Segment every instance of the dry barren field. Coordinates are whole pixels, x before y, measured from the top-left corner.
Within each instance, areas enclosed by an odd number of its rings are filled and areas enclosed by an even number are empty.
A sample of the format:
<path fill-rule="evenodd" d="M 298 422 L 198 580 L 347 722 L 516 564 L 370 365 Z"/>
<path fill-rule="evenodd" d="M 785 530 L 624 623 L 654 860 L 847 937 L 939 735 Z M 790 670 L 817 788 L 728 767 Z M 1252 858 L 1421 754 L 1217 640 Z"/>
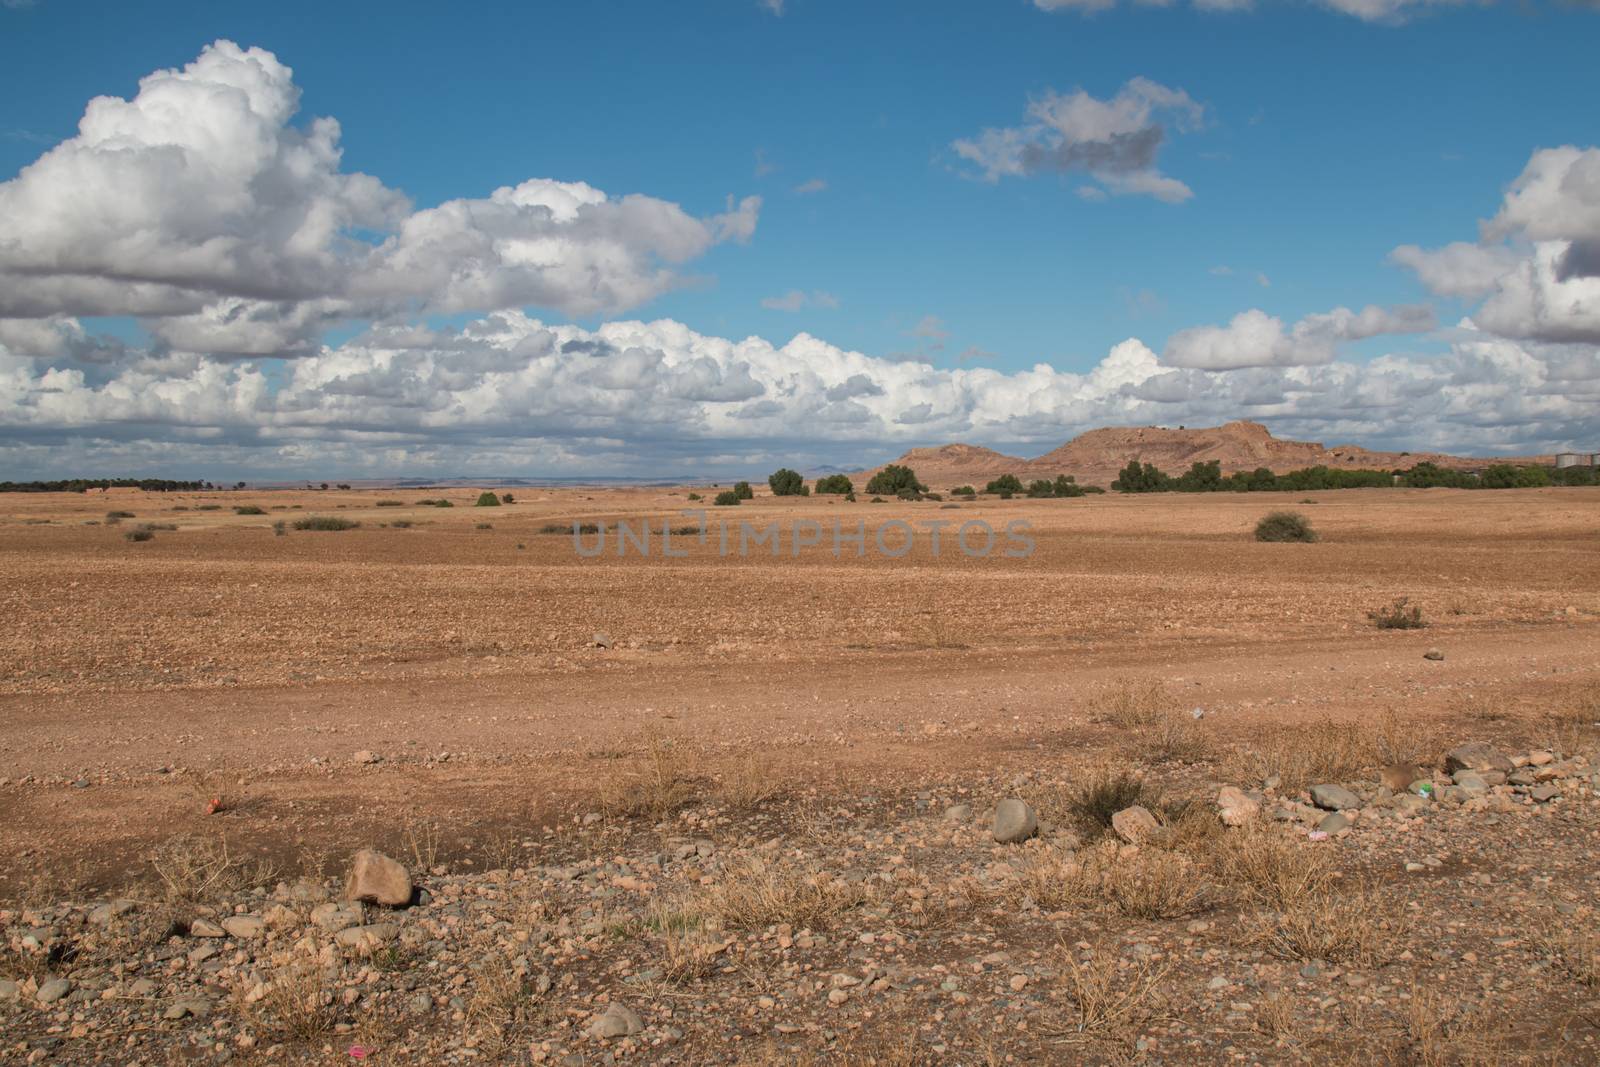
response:
<path fill-rule="evenodd" d="M 741 1063 L 1577 1063 L 1600 1058 L 1599 866 L 1600 490 L 1403 490 L 881 503 L 761 496 L 736 508 L 706 508 L 713 533 L 658 545 L 662 526 L 690 526 L 688 489 L 517 489 L 515 504 L 475 508 L 475 489 L 0 495 L 0 1062 Z M 653 552 L 581 556 L 561 525 L 650 520 Z M 951 544 L 956 524 L 1028 522 L 1032 555 L 969 558 Z M 1256 544 L 1252 526 L 1279 507 L 1308 516 L 1318 544 Z M 783 552 L 720 553 L 716 526 L 779 523 Z M 892 560 L 875 552 L 872 531 L 894 519 L 918 531 L 912 551 Z M 832 552 L 833 521 L 868 524 L 868 553 Z M 1371 617 L 1404 597 L 1426 627 L 1382 630 Z M 792 553 L 792 529 L 818 522 L 822 543 Z M 313 515 L 360 524 L 342 531 L 293 528 Z M 362 847 L 400 862 L 375 861 L 345 881 Z M 935 556 L 926 523 L 950 522 Z"/>

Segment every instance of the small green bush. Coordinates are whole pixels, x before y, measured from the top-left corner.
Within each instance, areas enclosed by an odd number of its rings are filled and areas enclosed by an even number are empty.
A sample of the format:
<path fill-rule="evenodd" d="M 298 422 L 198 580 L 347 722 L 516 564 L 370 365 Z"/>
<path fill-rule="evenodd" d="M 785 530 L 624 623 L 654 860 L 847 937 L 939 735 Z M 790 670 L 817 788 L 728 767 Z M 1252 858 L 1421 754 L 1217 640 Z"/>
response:
<path fill-rule="evenodd" d="M 503 504 L 513 504 L 515 501 L 514 495 L 509 492 L 501 494 L 501 500 Z"/>
<path fill-rule="evenodd" d="M 732 490 L 739 500 L 746 500 L 753 499 L 753 491 L 750 485 L 747 481 L 740 481 L 735 483 Z"/>
<path fill-rule="evenodd" d="M 872 476 L 866 487 L 867 492 L 875 494 L 887 494 L 898 495 L 903 489 L 911 489 L 918 493 L 926 491 L 927 487 L 918 480 L 913 469 L 903 465 L 889 464 Z"/>
<path fill-rule="evenodd" d="M 738 506 L 745 497 L 741 497 L 737 489 L 723 491 L 717 494 L 713 502 L 715 506 Z"/>
<path fill-rule="evenodd" d="M 134 513 L 127 511 L 114 510 L 107 512 L 105 517 L 107 521 L 113 523 L 124 519 L 136 517 Z"/>
<path fill-rule="evenodd" d="M 691 491 L 687 496 L 687 500 L 692 501 L 699 501 L 703 499 L 702 495 Z"/>
<path fill-rule="evenodd" d="M 129 542 L 146 542 L 152 540 L 154 535 L 151 531 L 142 529 L 127 531 L 124 536 Z"/>
<path fill-rule="evenodd" d="M 1024 487 L 1020 480 L 1013 474 L 1008 473 L 989 482 L 985 488 L 985 492 L 1000 495 L 1004 498 L 1024 491 Z"/>
<path fill-rule="evenodd" d="M 261 507 L 253 505 L 245 505 L 241 506 L 237 506 L 233 509 L 237 515 L 263 515 L 266 513 Z"/>
<path fill-rule="evenodd" d="M 493 525 L 489 523 L 479 523 L 475 525 L 475 529 L 480 530 L 493 530 Z"/>
<path fill-rule="evenodd" d="M 841 495 L 853 492 L 853 485 L 850 479 L 845 474 L 835 474 L 819 478 L 816 483 L 815 492 L 819 494 Z"/>
<path fill-rule="evenodd" d="M 1429 624 L 1423 617 L 1420 606 L 1410 604 L 1408 597 L 1399 597 L 1388 607 L 1367 613 L 1368 617 L 1377 628 L 1386 630 L 1397 629 L 1405 630 L 1426 628 Z"/>
<path fill-rule="evenodd" d="M 976 491 L 973 486 L 969 485 L 957 486 L 951 490 L 951 495 L 956 496 L 965 496 L 972 497 L 976 495 Z"/>
<path fill-rule="evenodd" d="M 282 520 L 276 520 L 272 526 L 275 536 L 284 536 L 286 531 L 286 523 Z"/>
<path fill-rule="evenodd" d="M 475 506 L 480 507 L 492 507 L 501 506 L 501 502 L 498 496 L 494 492 L 485 491 L 480 494 L 476 501 Z"/>
<path fill-rule="evenodd" d="M 809 495 L 809 489 L 799 473 L 789 468 L 781 468 L 769 476 L 769 486 L 775 496 Z"/>
<path fill-rule="evenodd" d="M 453 507 L 453 504 L 447 499 L 442 498 L 436 499 L 429 498 L 417 501 L 417 506 L 425 506 L 445 508 Z"/>
<path fill-rule="evenodd" d="M 1091 835 L 1103 834 L 1111 828 L 1112 818 L 1116 813 L 1143 801 L 1150 807 L 1142 780 L 1126 771 L 1099 774 L 1078 788 L 1068 801 L 1069 810 Z"/>
<path fill-rule="evenodd" d="M 1306 517 L 1296 512 L 1279 511 L 1270 513 L 1258 522 L 1254 533 L 1255 539 L 1259 542 L 1288 542 L 1315 543 L 1319 538 Z"/>
<path fill-rule="evenodd" d="M 198 505 L 194 510 L 201 511 L 220 511 L 223 505 L 217 504 L 208 504 L 206 505 Z"/>
<path fill-rule="evenodd" d="M 403 501 L 395 499 L 381 499 L 375 502 L 374 506 L 386 508 L 389 507 L 401 507 L 405 506 Z"/>
<path fill-rule="evenodd" d="M 416 524 L 409 520 L 395 520 L 389 524 L 392 528 L 401 529 L 410 529 Z"/>
<path fill-rule="evenodd" d="M 310 516 L 296 520 L 293 524 L 294 529 L 310 531 L 344 531 L 358 527 L 361 523 L 340 517 L 328 516 Z"/>

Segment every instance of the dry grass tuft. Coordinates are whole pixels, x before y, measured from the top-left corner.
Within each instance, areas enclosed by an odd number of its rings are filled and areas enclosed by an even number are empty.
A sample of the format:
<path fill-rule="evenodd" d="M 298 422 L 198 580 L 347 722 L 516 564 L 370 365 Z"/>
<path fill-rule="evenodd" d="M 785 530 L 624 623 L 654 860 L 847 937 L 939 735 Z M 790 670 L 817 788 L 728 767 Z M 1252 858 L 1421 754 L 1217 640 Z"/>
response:
<path fill-rule="evenodd" d="M 1236 891 L 1247 903 L 1278 911 L 1298 907 L 1314 896 L 1327 893 L 1332 880 L 1332 865 L 1325 850 L 1319 850 L 1268 827 L 1251 825 L 1218 837 L 1211 853 L 1212 866 L 1219 880 Z"/>
<path fill-rule="evenodd" d="M 407 817 L 403 827 L 403 836 L 404 850 L 409 853 L 416 869 L 423 872 L 429 871 L 437 865 L 440 839 L 440 830 L 438 824 L 414 815 Z"/>
<path fill-rule="evenodd" d="M 745 811 L 757 808 L 764 803 L 782 795 L 785 790 L 777 776 L 772 762 L 757 755 L 736 762 L 717 779 L 716 797 L 721 807 L 733 811 Z"/>
<path fill-rule="evenodd" d="M 180 834 L 151 850 L 148 859 L 161 883 L 164 897 L 169 901 L 198 901 L 272 881 L 274 872 L 270 865 L 251 862 L 232 855 L 225 837 L 212 839 Z"/>
<path fill-rule="evenodd" d="M 1379 961 L 1388 940 L 1371 892 L 1365 888 L 1349 887 L 1336 893 L 1327 889 L 1310 892 L 1285 909 L 1258 916 L 1246 935 L 1247 940 L 1278 956 L 1289 959 L 1313 960 L 1369 966 Z"/>
<path fill-rule="evenodd" d="M 324 1036 L 333 1029 L 335 1018 L 332 989 L 317 961 L 308 960 L 279 967 L 266 981 L 266 993 L 253 1003 L 244 1004 L 241 1013 L 258 1033 L 278 1040 L 313 1041 Z"/>
<path fill-rule="evenodd" d="M 1112 818 L 1116 813 L 1132 805 L 1142 803 L 1149 808 L 1157 804 L 1142 778 L 1119 768 L 1103 766 L 1090 770 L 1079 785 L 1066 796 L 1066 811 L 1088 836 L 1097 838 L 1110 830 Z"/>
<path fill-rule="evenodd" d="M 653 735 L 647 738 L 645 752 L 634 767 L 601 784 L 599 802 L 602 812 L 609 816 L 647 817 L 659 821 L 693 804 L 696 800 L 698 779 L 688 755 L 672 740 Z"/>
<path fill-rule="evenodd" d="M 1546 922 L 1538 936 L 1538 940 L 1566 974 L 1581 985 L 1592 988 L 1600 985 L 1600 936 L 1592 931 L 1593 917 L 1586 911 L 1568 919 Z"/>
<path fill-rule="evenodd" d="M 1108 838 L 1076 855 L 1048 851 L 1031 859 L 1022 869 L 1015 889 L 1049 912 L 1104 904 L 1126 917 L 1144 919 L 1175 919 L 1195 914 L 1210 905 L 1211 891 L 1198 865 L 1185 855 L 1164 849 L 1144 848 L 1124 854 L 1119 843 Z"/>
<path fill-rule="evenodd" d="M 693 903 L 693 911 L 715 919 L 727 928 L 752 930 L 787 922 L 796 929 L 825 930 L 834 924 L 843 912 L 867 902 L 871 891 L 863 884 L 852 884 L 824 871 L 799 867 L 785 862 L 765 862 L 752 858 L 730 868 L 721 881 L 705 889 Z"/>
<path fill-rule="evenodd" d="M 1059 949 L 1060 990 L 1070 1005 L 1069 1015 L 1059 1022 L 1045 1022 L 1041 1028 L 1049 1036 L 1068 1039 L 1105 1038 L 1125 1042 L 1156 1021 L 1162 1013 L 1160 990 L 1168 968 L 1158 969 L 1145 962 L 1136 963 L 1120 960 L 1108 946 L 1093 949 L 1087 960 L 1081 960 L 1069 946 Z"/>
<path fill-rule="evenodd" d="M 1363 777 L 1385 764 L 1430 761 L 1430 754 L 1438 751 L 1440 736 L 1437 730 L 1417 718 L 1404 718 L 1390 710 L 1370 721 L 1322 720 L 1301 725 L 1269 724 L 1262 727 L 1255 742 L 1235 750 L 1223 769 L 1223 777 L 1230 781 L 1261 782 L 1273 775 L 1280 779 L 1280 790 L 1295 791 L 1321 782 L 1342 781 Z"/>
<path fill-rule="evenodd" d="M 1161 681 L 1147 678 L 1124 678 L 1113 683 L 1093 700 L 1090 707 L 1090 721 L 1107 724 L 1127 730 L 1138 730 L 1152 725 L 1159 721 L 1171 705 L 1171 699 Z"/>

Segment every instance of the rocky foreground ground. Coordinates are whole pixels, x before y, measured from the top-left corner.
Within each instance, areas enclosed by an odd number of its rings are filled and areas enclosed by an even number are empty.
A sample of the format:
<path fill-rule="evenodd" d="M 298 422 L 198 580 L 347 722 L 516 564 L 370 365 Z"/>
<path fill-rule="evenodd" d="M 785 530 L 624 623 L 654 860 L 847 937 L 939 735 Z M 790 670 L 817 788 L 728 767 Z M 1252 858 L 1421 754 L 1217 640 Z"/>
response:
<path fill-rule="evenodd" d="M 0 914 L 0 1061 L 21 1063 L 370 1062 L 385 1063 L 1209 1063 L 1213 1062 L 1576 1063 L 1600 1059 L 1600 961 L 1595 930 L 1600 773 L 1576 735 L 1568 748 L 1512 752 L 1470 742 L 1415 764 L 1382 761 L 1405 747 L 1388 726 L 1311 727 L 1204 764 L 1189 757 L 1184 716 L 1150 716 L 1124 701 L 1120 714 L 1141 759 L 842 797 L 823 789 L 775 794 L 755 763 L 740 779 L 703 782 L 670 743 L 653 742 L 637 766 L 601 791 L 602 804 L 452 869 L 436 861 L 445 828 L 414 824 L 405 856 L 358 851 L 346 870 L 285 876 L 238 860 L 221 837 L 181 837 L 158 849 L 124 894 L 96 902 L 54 901 L 42 890 Z"/>

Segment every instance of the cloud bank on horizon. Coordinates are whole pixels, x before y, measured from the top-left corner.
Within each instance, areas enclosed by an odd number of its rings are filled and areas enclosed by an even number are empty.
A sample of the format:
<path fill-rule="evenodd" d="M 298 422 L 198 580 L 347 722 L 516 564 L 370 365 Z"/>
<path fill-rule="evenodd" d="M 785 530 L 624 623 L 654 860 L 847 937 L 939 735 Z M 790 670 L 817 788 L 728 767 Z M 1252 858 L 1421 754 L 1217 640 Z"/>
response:
<path fill-rule="evenodd" d="M 377 177 L 343 169 L 339 122 L 326 116 L 296 125 L 301 90 L 275 54 L 218 40 L 182 69 L 150 73 L 131 99 L 100 96 L 88 103 L 77 131 L 0 186 L 0 453 L 9 471 L 68 474 L 182 469 L 293 475 L 302 472 L 694 475 L 788 463 L 864 466 L 906 447 L 962 439 L 1040 451 L 1093 426 L 1266 420 L 1280 435 L 1368 445 L 1529 453 L 1600 439 L 1600 149 L 1567 145 L 1536 148 L 1477 237 L 1434 248 L 1402 243 L 1390 255 L 1437 297 L 1472 301 L 1469 316 L 1441 332 L 1431 304 L 1331 308 L 1289 324 L 1259 307 L 1174 332 L 1159 351 L 1130 336 L 1084 372 L 969 366 L 992 355 L 970 347 L 949 368 L 934 365 L 945 335 L 908 359 L 851 352 L 802 331 L 786 343 L 712 336 L 670 319 L 607 321 L 588 329 L 529 315 L 620 317 L 695 279 L 691 266 L 716 245 L 755 240 L 763 200 L 716 191 L 723 209 L 700 215 L 646 194 L 611 195 L 581 181 L 538 178 L 422 209 Z M 1110 98 L 1050 92 L 1028 104 L 1024 123 L 949 142 L 986 182 L 1046 173 L 1081 173 L 1085 197 L 1143 195 L 1179 212 L 1194 191 L 1155 166 L 1164 139 L 1207 122 L 1206 108 L 1183 90 L 1136 77 Z M 1447 353 L 1350 359 L 1345 346 L 1375 337 L 1443 336 Z M 780 312 L 839 307 L 831 292 L 780 286 L 762 305 Z M 82 320 L 136 319 L 145 339 L 129 342 Z M 1387 18 L 1419 5 L 1331 3 L 1363 18 Z M 1035 0 L 1039 8 L 1092 10 L 1097 5 Z"/>

